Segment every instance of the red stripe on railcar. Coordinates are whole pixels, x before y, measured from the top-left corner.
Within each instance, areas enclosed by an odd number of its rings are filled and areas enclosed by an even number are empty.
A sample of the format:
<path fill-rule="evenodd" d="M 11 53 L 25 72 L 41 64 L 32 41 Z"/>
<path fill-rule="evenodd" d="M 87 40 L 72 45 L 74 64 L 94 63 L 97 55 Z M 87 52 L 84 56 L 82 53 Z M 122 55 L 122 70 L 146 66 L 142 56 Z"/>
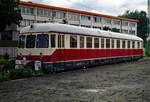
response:
<path fill-rule="evenodd" d="M 36 55 L 30 55 L 21 57 L 22 56 L 18 56 L 19 61 L 20 59 L 21 61 L 23 57 L 25 57 L 26 57 L 27 60 L 31 60 L 35 61 L 36 60 L 40 60 L 44 62 L 53 62 L 62 61 L 79 60 L 83 60 L 103 58 L 111 57 L 128 56 L 143 55 L 143 50 L 141 49 L 56 49 L 56 50 L 50 57 L 49 55 L 43 56 L 42 60 L 41 60 L 39 55 L 35 56 Z"/>

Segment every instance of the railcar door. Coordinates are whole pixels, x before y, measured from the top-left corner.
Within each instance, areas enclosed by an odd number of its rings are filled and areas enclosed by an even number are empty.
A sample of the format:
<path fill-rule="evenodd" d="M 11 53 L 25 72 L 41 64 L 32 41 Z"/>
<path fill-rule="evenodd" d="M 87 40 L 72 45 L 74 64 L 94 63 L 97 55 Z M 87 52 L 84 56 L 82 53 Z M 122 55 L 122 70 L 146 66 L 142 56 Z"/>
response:
<path fill-rule="evenodd" d="M 57 43 L 58 41 L 57 45 L 58 43 L 58 54 L 59 60 L 57 64 L 58 64 L 58 70 L 64 70 L 65 66 L 65 35 L 64 34 L 60 34 L 59 32 L 58 37 Z"/>

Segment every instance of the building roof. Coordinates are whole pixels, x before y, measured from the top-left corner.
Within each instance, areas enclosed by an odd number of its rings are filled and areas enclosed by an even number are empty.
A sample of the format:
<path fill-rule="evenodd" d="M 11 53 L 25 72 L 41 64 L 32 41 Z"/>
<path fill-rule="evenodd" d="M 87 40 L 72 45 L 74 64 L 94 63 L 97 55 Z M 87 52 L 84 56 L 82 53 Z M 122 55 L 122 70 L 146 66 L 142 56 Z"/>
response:
<path fill-rule="evenodd" d="M 20 1 L 20 4 L 25 5 L 33 6 L 38 7 L 48 8 L 60 10 L 73 12 L 78 13 L 86 14 L 91 15 L 99 16 L 111 18 L 116 19 L 122 20 L 135 22 L 139 22 L 139 20 L 131 19 L 127 18 L 123 18 L 114 16 L 107 15 L 96 13 L 84 11 L 72 9 L 60 7 L 53 6 L 41 4 L 34 3 L 32 2 L 28 2 Z"/>
<path fill-rule="evenodd" d="M 134 35 L 125 34 L 113 32 L 100 30 L 100 29 L 87 28 L 78 26 L 69 25 L 65 24 L 53 23 L 36 23 L 38 24 L 34 24 L 30 26 L 24 27 L 21 31 L 21 33 L 33 33 L 42 32 L 40 33 L 45 32 L 56 32 L 63 33 L 76 34 L 85 35 L 94 36 L 98 36 L 112 38 L 126 39 L 133 40 L 138 40 L 142 41 L 142 39 Z"/>

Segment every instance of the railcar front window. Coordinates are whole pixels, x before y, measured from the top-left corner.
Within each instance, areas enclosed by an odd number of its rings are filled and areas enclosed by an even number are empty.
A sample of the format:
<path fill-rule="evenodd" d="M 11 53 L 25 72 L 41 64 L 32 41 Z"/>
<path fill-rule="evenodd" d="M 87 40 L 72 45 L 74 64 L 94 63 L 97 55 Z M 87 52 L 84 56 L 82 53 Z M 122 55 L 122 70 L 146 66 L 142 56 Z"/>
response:
<path fill-rule="evenodd" d="M 48 34 L 39 34 L 41 35 L 37 35 L 36 46 L 36 48 L 48 48 L 49 46 L 49 38 Z"/>
<path fill-rule="evenodd" d="M 17 47 L 21 48 L 24 48 L 25 46 L 25 36 L 23 35 L 19 37 L 19 46 Z"/>
<path fill-rule="evenodd" d="M 34 48 L 35 46 L 35 37 L 37 36 L 33 35 L 28 35 L 26 39 L 26 48 Z"/>

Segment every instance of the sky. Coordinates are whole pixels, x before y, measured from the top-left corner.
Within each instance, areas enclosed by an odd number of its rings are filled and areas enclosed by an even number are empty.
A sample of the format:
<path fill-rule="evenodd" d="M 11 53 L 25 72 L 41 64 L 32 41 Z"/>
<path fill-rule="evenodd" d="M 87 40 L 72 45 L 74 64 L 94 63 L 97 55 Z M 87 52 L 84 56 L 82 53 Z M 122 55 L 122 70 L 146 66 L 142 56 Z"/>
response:
<path fill-rule="evenodd" d="M 142 10 L 147 12 L 147 1 L 149 0 L 20 0 L 23 1 L 31 1 L 31 2 L 43 4 L 55 6 L 67 8 L 80 10 L 92 12 L 103 14 L 109 14 L 107 15 L 117 16 L 122 14 L 127 10 L 133 10 L 131 11 L 136 10 L 140 11 Z"/>

